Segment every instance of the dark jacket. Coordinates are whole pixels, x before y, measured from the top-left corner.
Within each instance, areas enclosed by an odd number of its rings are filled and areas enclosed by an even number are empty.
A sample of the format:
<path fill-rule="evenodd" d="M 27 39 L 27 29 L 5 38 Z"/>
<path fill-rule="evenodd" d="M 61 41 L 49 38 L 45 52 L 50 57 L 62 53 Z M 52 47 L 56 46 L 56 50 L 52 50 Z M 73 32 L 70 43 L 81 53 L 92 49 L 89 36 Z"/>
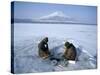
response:
<path fill-rule="evenodd" d="M 38 48 L 44 51 L 48 50 L 48 46 L 47 42 L 46 42 L 43 40 L 39 43 Z"/>
<path fill-rule="evenodd" d="M 38 52 L 40 57 L 46 57 L 50 55 L 50 54 L 48 46 L 48 38 L 44 38 L 38 45 L 38 46 L 39 51 Z"/>

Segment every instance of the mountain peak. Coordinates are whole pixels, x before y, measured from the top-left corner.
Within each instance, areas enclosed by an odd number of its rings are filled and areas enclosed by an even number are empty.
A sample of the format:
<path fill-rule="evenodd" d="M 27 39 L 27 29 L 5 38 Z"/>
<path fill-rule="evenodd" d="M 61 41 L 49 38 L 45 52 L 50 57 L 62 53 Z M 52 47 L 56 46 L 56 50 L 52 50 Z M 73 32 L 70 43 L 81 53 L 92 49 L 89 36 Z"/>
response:
<path fill-rule="evenodd" d="M 61 11 L 56 11 L 52 13 L 45 16 L 40 17 L 39 19 L 45 19 L 56 16 L 62 17 L 66 17 L 66 15 Z"/>
<path fill-rule="evenodd" d="M 63 16 L 61 17 L 67 16 L 61 11 L 57 11 L 51 14 L 54 16 Z"/>

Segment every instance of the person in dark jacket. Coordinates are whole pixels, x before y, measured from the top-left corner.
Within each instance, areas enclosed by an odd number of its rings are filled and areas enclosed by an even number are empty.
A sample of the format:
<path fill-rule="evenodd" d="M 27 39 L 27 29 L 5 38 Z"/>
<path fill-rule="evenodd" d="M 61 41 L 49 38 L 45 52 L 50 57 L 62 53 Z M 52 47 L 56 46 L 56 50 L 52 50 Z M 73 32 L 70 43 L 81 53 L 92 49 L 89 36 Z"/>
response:
<path fill-rule="evenodd" d="M 72 43 L 66 42 L 65 43 L 65 51 L 63 57 L 64 55 L 64 59 L 65 58 L 68 60 L 75 60 L 77 55 L 76 49 L 74 45 Z"/>
<path fill-rule="evenodd" d="M 38 45 L 38 51 L 39 49 L 38 53 L 41 58 L 46 59 L 48 56 L 49 58 L 50 52 L 48 46 L 48 37 L 45 37 Z"/>

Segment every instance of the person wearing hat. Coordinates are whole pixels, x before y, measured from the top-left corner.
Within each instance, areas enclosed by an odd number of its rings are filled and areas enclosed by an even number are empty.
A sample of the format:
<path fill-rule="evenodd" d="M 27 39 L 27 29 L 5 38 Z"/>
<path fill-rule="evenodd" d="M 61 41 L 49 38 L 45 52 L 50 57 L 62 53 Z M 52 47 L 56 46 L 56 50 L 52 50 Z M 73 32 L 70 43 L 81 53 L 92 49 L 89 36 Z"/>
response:
<path fill-rule="evenodd" d="M 75 46 L 71 43 L 67 42 L 65 42 L 64 47 L 65 45 L 65 50 L 64 55 L 63 55 L 65 59 L 70 60 L 76 60 L 77 53 L 76 50 Z"/>
<path fill-rule="evenodd" d="M 48 37 L 45 37 L 38 45 L 38 53 L 41 58 L 45 59 L 49 57 L 50 53 L 48 46 Z"/>

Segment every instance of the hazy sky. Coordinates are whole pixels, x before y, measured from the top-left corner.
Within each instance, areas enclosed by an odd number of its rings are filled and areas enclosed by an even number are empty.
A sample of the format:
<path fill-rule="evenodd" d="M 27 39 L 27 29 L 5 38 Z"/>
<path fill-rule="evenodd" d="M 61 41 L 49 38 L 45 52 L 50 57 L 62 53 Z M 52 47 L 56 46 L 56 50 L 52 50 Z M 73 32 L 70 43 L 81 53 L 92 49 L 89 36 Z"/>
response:
<path fill-rule="evenodd" d="M 95 6 L 87 6 L 73 5 L 69 5 L 65 4 L 67 5 L 59 4 L 54 4 L 40 3 L 35 3 L 31 2 L 33 3 L 29 2 L 14 2 L 14 18 L 20 18 L 31 19 L 40 17 L 50 14 L 54 12 L 61 11 L 62 12 L 67 16 L 69 16 L 79 20 L 80 18 L 80 20 L 84 20 L 88 21 L 92 23 L 96 23 L 97 19 L 97 7 Z"/>

